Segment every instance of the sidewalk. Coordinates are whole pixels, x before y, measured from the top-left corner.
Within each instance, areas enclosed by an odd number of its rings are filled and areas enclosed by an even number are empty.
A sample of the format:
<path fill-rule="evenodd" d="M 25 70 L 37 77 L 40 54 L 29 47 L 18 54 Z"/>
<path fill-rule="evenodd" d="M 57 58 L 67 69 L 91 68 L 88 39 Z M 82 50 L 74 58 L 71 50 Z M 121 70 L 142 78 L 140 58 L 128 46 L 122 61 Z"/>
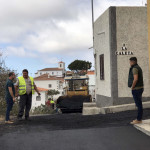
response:
<path fill-rule="evenodd" d="M 96 103 L 84 103 L 83 106 L 83 113 L 81 114 L 86 115 L 90 115 L 103 114 L 116 113 L 120 112 L 133 110 L 137 110 L 136 105 L 135 107 L 135 103 L 128 104 L 118 105 L 106 107 L 97 107 Z M 143 102 L 143 108 L 146 109 L 150 108 L 150 101 L 146 101 L 148 102 Z"/>
<path fill-rule="evenodd" d="M 140 124 L 138 124 L 134 125 L 134 127 L 141 131 L 149 136 L 150 136 L 150 119 L 146 120 L 142 120 L 144 121 Z"/>

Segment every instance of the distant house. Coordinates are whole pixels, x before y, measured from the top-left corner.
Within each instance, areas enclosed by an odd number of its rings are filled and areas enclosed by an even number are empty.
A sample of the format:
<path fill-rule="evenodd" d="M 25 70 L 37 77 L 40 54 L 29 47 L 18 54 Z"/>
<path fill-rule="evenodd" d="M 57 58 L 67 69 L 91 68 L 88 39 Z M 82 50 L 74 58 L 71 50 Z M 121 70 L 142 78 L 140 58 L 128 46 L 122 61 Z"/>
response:
<path fill-rule="evenodd" d="M 50 90 L 54 89 L 59 91 L 61 93 L 58 95 L 54 96 L 54 100 L 56 100 L 59 96 L 63 95 L 63 87 L 64 79 L 63 77 L 51 76 L 48 74 L 44 74 L 38 77 L 36 77 L 35 76 L 34 81 L 37 87 L 45 88 L 49 90 Z"/>
<path fill-rule="evenodd" d="M 45 68 L 41 70 L 37 70 L 39 71 L 36 73 L 35 72 L 35 77 L 38 77 L 44 74 L 49 74 L 51 76 L 63 77 L 65 73 L 65 63 L 61 61 L 61 62 L 58 63 L 58 68 Z"/>
<path fill-rule="evenodd" d="M 37 73 L 35 73 L 35 79 L 34 77 L 35 84 L 39 87 L 44 88 L 50 90 L 57 90 L 61 93 L 58 95 L 54 96 L 54 100 L 56 100 L 59 96 L 63 95 L 63 90 L 64 76 L 66 72 L 65 67 L 65 63 L 61 61 L 61 62 L 58 63 L 58 68 L 45 68 L 37 71 Z"/>
<path fill-rule="evenodd" d="M 41 94 L 40 98 L 36 92 L 32 95 L 32 109 L 34 109 L 36 107 L 43 105 L 45 105 L 45 103 L 48 99 L 47 93 L 48 89 L 38 87 L 38 89 Z"/>

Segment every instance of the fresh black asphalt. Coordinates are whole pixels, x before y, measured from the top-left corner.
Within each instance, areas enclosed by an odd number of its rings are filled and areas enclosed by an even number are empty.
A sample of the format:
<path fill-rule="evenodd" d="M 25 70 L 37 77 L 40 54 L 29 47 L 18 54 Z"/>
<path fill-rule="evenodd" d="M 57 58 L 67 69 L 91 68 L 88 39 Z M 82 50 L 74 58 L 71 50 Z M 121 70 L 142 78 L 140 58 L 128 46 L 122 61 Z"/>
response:
<path fill-rule="evenodd" d="M 32 121 L 24 121 L 20 122 L 16 121 L 15 124 L 11 125 L 0 124 L 0 150 L 150 150 L 150 137 L 137 130 L 131 125 L 128 123 L 136 117 L 136 111 L 127 111 L 129 112 L 124 112 L 113 114 L 102 115 L 86 116 L 82 116 L 82 114 L 57 114 L 53 115 L 37 116 L 31 117 Z M 144 110 L 144 119 L 150 119 L 150 109 L 146 109 L 148 110 Z"/>

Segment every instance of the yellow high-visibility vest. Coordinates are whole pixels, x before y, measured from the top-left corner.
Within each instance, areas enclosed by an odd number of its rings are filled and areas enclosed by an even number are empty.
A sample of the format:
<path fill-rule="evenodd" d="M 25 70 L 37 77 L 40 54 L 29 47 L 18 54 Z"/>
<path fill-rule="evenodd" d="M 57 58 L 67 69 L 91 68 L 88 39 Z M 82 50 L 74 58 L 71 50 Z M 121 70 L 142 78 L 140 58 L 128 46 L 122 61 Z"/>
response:
<path fill-rule="evenodd" d="M 19 77 L 18 76 L 19 82 L 19 95 L 23 95 L 26 94 L 26 84 L 25 80 L 23 76 Z M 34 94 L 34 79 L 31 77 L 29 77 L 31 81 L 32 89 L 32 94 Z"/>
<path fill-rule="evenodd" d="M 49 102 L 52 104 L 54 104 L 54 101 L 52 100 Z"/>

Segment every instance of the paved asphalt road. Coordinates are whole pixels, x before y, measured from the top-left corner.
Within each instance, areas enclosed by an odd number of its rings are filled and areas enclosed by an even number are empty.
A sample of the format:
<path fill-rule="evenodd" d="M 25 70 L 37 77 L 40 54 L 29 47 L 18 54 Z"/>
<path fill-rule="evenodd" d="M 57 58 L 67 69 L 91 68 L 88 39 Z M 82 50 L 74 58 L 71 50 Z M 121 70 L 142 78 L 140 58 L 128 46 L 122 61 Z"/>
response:
<path fill-rule="evenodd" d="M 32 121 L 24 121 L 20 122 L 16 121 L 16 123 L 12 125 L 8 125 L 0 124 L 0 150 L 61 150 L 150 150 L 150 137 L 144 134 L 137 130 L 131 125 L 128 123 L 137 116 L 135 111 L 129 111 L 127 112 L 123 112 L 115 114 L 100 115 L 88 116 L 83 116 L 80 114 L 67 114 L 51 115 L 31 117 Z M 150 118 L 150 109 L 144 110 L 144 119 Z"/>

